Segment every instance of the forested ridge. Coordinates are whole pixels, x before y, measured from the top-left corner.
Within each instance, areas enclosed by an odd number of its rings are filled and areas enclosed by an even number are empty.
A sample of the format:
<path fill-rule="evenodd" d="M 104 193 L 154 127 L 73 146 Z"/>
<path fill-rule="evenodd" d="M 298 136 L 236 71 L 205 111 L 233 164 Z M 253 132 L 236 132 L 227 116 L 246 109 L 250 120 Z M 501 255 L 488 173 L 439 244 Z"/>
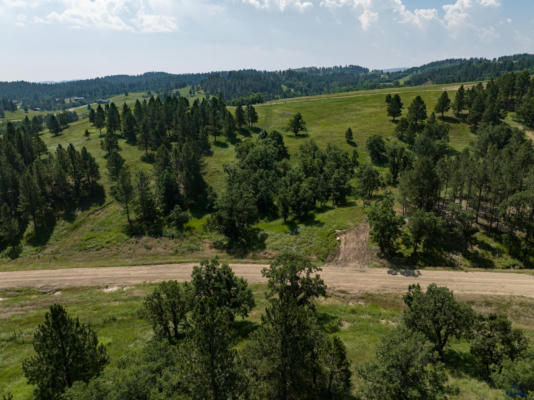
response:
<path fill-rule="evenodd" d="M 159 72 L 153 72 L 135 76 L 120 75 L 91 79 L 57 83 L 0 82 L 0 93 L 2 97 L 18 102 L 23 107 L 50 110 L 85 104 L 103 98 L 124 93 L 149 91 L 163 93 L 191 86 L 194 91 L 201 91 L 209 95 L 221 96 L 231 105 L 258 103 L 273 99 L 320 94 L 403 85 L 416 85 L 428 83 L 445 83 L 473 81 L 494 78 L 508 72 L 530 69 L 534 68 L 534 56 L 526 54 L 496 58 L 491 60 L 481 58 L 444 60 L 397 72 L 374 71 L 358 66 L 342 66 L 323 68 L 305 68 L 273 71 L 242 70 L 192 74 L 171 74 Z"/>

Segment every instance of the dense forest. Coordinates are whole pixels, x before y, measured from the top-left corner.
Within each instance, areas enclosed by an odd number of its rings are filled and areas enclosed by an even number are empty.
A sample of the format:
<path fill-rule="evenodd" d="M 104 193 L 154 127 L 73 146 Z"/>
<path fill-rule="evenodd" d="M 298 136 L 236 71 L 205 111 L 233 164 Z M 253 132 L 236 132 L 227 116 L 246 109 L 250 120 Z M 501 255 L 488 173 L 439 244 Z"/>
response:
<path fill-rule="evenodd" d="M 156 72 L 135 76 L 120 75 L 93 79 L 56 83 L 0 82 L 0 91 L 3 97 L 19 103 L 22 107 L 52 110 L 90 103 L 98 99 L 124 93 L 152 91 L 158 93 L 166 93 L 189 86 L 206 94 L 222 97 L 231 105 L 241 105 L 257 103 L 272 99 L 393 86 L 400 85 L 416 85 L 428 83 L 440 83 L 463 82 L 495 78 L 512 71 L 530 70 L 534 69 L 534 56 L 525 54 L 491 59 L 454 59 L 435 62 L 418 67 L 395 72 L 373 71 L 357 66 L 350 66 L 323 68 L 305 68 L 280 71 L 263 71 L 249 70 L 218 72 L 199 74 L 171 74 Z"/>
<path fill-rule="evenodd" d="M 402 72 L 403 76 L 407 76 L 406 85 L 418 85 L 428 83 L 453 83 L 485 80 L 498 77 L 503 74 L 515 71 L 532 70 L 534 66 L 534 55 L 526 54 L 506 56 L 491 60 L 482 58 L 462 59 L 452 59 L 429 63 L 423 66 L 409 69 Z"/>
<path fill-rule="evenodd" d="M 467 89 L 460 87 L 452 101 L 444 91 L 433 111 L 442 115 L 452 107 L 457 119 L 466 121 L 476 134 L 476 140 L 460 153 L 448 145 L 448 124 L 441 122 L 433 112 L 428 118 L 426 106 L 419 96 L 409 106 L 406 115 L 398 121 L 396 129 L 398 141 L 386 145 L 380 136 L 369 137 L 367 148 L 374 163 L 387 166 L 389 170 L 381 184 L 398 186 L 397 194 L 403 210 L 403 216 L 395 215 L 392 195 L 387 195 L 370 207 L 369 218 L 373 231 L 372 235 L 386 257 L 400 257 L 399 248 L 413 248 L 408 261 L 413 262 L 421 258 L 428 264 L 440 254 L 462 252 L 469 257 L 469 249 L 476 241 L 474 234 L 481 228 L 503 243 L 510 254 L 527 266 L 532 265 L 534 224 L 534 168 L 533 145 L 522 130 L 512 128 L 502 121 L 508 112 L 517 111 L 527 125 L 534 94 L 534 84 L 527 71 L 520 74 L 507 74 L 484 85 L 480 84 Z M 367 194 L 381 185 L 380 179 L 372 180 L 374 166 L 365 166 L 359 184 Z M 395 119 L 401 115 L 403 106 L 400 95 L 386 97 L 388 115 Z M 478 265 L 484 265 L 484 260 L 476 260 Z"/>
<path fill-rule="evenodd" d="M 317 303 L 328 295 L 326 285 L 319 274 L 320 269 L 301 256 L 286 252 L 277 257 L 262 273 L 267 282 L 266 303 L 259 323 L 247 319 L 257 304 L 247 281 L 236 276 L 230 267 L 213 259 L 202 263 L 193 269 L 190 282 L 183 284 L 173 281 L 162 282 L 146 296 L 139 314 L 151 324 L 154 333 L 139 350 L 130 350 L 111 362 L 106 346 L 100 342 L 94 329 L 72 316 L 60 305 L 52 305 L 33 335 L 33 353 L 23 361 L 22 368 L 29 383 L 34 385 L 34 398 L 38 400 L 85 400 L 102 399 L 185 400 L 268 399 L 291 400 L 328 399 L 397 400 L 445 400 L 459 391 L 448 374 L 468 373 L 473 379 L 497 388 L 508 389 L 512 384 L 523 397 L 533 391 L 532 375 L 534 360 L 529 348 L 529 339 L 522 330 L 515 328 L 505 315 L 478 313 L 467 304 L 457 300 L 449 289 L 431 284 L 424 290 L 414 284 L 403 297 L 403 311 L 392 329 L 377 343 L 376 360 L 353 367 L 339 331 L 340 322 L 318 311 Z M 462 349 L 451 350 L 452 341 L 463 343 Z M 13 399 L 8 393 L 3 399 Z"/>

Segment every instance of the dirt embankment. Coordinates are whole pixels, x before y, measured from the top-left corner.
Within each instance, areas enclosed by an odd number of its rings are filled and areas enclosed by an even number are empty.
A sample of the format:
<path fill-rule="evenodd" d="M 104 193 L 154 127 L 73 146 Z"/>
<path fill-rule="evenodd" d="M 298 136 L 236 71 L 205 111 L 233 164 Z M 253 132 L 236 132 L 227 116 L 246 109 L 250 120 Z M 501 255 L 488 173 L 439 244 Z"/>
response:
<path fill-rule="evenodd" d="M 339 232 L 337 240 L 339 241 L 339 246 L 332 258 L 327 265 L 340 266 L 366 267 L 371 264 L 372 258 L 372 254 L 369 248 L 369 238 L 370 228 L 368 222 L 363 222 L 355 228 L 346 232 Z"/>

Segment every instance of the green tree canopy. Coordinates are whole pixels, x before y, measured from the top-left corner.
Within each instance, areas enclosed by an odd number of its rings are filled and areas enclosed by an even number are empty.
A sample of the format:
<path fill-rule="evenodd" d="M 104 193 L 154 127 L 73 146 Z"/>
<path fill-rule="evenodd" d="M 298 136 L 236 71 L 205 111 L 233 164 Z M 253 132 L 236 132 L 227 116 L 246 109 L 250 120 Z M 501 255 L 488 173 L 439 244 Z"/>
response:
<path fill-rule="evenodd" d="M 38 326 L 33 339 L 33 346 L 35 354 L 23 362 L 23 371 L 30 384 L 36 385 L 35 394 L 36 398 L 42 400 L 54 400 L 60 397 L 63 392 L 77 381 L 87 382 L 92 378 L 99 375 L 108 361 L 108 357 L 105 347 L 98 343 L 97 335 L 91 327 L 82 323 L 77 319 L 70 317 L 62 306 L 54 304 L 45 315 L 44 322 Z"/>
<path fill-rule="evenodd" d="M 422 333 L 434 346 L 434 348 L 443 360 L 444 354 L 444 349 L 451 337 L 460 338 L 468 336 L 473 326 L 474 318 L 474 313 L 469 306 L 456 300 L 452 292 L 447 287 L 439 287 L 435 284 L 432 284 L 427 287 L 426 293 L 422 291 L 420 285 L 411 285 L 408 292 L 403 298 L 405 303 L 408 308 L 403 314 L 403 320 L 406 326 L 413 331 Z"/>

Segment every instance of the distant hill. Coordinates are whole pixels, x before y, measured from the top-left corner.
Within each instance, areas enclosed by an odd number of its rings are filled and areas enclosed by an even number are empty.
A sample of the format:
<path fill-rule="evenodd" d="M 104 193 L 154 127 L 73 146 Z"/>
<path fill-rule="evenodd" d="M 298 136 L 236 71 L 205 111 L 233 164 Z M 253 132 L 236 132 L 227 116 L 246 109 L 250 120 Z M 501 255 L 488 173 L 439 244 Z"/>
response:
<path fill-rule="evenodd" d="M 0 82 L 0 92 L 3 98 L 19 102 L 22 106 L 49 110 L 70 107 L 87 103 L 103 98 L 127 92 L 139 92 L 150 91 L 162 93 L 190 86 L 209 95 L 222 95 L 229 104 L 259 103 L 268 100 L 282 98 L 386 87 L 419 85 L 429 83 L 447 83 L 483 80 L 497 77 L 507 72 L 526 70 L 534 70 L 534 55 L 520 54 L 492 59 L 479 58 L 442 60 L 409 69 L 372 70 L 354 65 L 323 68 L 314 67 L 274 71 L 243 70 L 193 74 L 172 74 L 161 72 L 152 72 L 134 76 L 118 75 L 92 79 L 54 83 Z"/>

